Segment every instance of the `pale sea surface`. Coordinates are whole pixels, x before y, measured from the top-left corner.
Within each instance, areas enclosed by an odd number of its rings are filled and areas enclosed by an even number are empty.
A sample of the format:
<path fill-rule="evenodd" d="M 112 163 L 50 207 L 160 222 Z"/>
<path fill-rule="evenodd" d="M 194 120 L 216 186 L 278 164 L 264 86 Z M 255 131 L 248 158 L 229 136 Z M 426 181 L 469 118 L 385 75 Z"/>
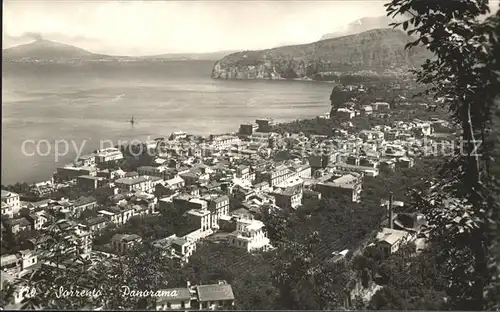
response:
<path fill-rule="evenodd" d="M 204 135 L 237 131 L 240 123 L 248 123 L 260 118 L 273 117 L 277 122 L 316 117 L 330 110 L 329 97 L 332 87 L 329 83 L 288 81 L 234 81 L 212 80 L 210 76 L 213 62 L 203 61 L 179 61 L 156 64 L 87 64 L 82 66 L 17 64 L 4 64 L 2 70 L 2 157 L 1 184 L 9 184 L 19 182 L 37 182 L 49 179 L 56 168 L 72 162 L 77 154 L 72 144 L 78 147 L 83 146 L 83 152 L 90 152 L 98 148 L 101 140 L 110 140 L 117 145 L 119 140 L 125 141 L 152 139 L 168 135 L 174 131 L 182 130 L 191 134 Z M 23 155 L 22 144 L 27 140 L 32 140 L 36 143 L 42 140 L 50 142 L 52 147 L 48 155 Z M 69 154 L 55 161 L 54 145 L 55 140 L 66 140 L 69 145 Z M 35 152 L 34 143 L 29 143 L 25 149 L 28 154 Z M 47 144 L 40 144 L 40 153 L 47 154 Z M 134 126 L 127 122 L 134 115 L 137 122 Z M 64 145 L 60 143 L 60 150 L 64 151 Z"/>

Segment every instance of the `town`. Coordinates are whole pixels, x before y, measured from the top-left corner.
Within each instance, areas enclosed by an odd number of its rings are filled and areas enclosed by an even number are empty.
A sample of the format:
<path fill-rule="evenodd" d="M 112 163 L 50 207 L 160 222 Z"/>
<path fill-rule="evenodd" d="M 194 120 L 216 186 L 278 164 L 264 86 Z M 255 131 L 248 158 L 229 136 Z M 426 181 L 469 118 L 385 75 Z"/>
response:
<path fill-rule="evenodd" d="M 294 214 L 304 208 L 317 206 L 322 201 L 333 199 L 361 210 L 367 204 L 362 197 L 369 181 L 384 181 L 383 176 L 414 168 L 422 159 L 436 157 L 436 146 L 446 146 L 442 139 L 453 134 L 454 130 L 450 123 L 436 115 L 435 106 L 427 101 L 416 102 L 400 95 L 385 103 L 385 98 L 375 98 L 370 102 L 360 103 L 359 98 L 369 91 L 369 85 L 341 85 L 333 89 L 331 111 L 304 126 L 300 121 L 278 125 L 271 119 L 257 119 L 254 124 L 241 124 L 237 133 L 199 137 L 180 131 L 172 133 L 169 138 L 160 138 L 135 146 L 120 146 L 103 149 L 80 157 L 74 163 L 59 167 L 50 179 L 24 188 L 6 187 L 1 192 L 2 233 L 1 284 L 3 292 L 9 284 L 14 294 L 1 304 L 6 308 L 20 308 L 30 297 L 30 281 L 27 277 L 37 270 L 74 270 L 85 263 L 74 260 L 75 256 L 99 262 L 109 262 L 143 245 L 166 256 L 181 267 L 187 266 L 200 247 L 207 243 L 218 244 L 253 255 L 270 252 L 276 247 L 268 234 L 266 220 L 262 215 L 283 212 Z M 345 249 L 332 245 L 327 248 L 330 262 L 346 261 L 366 249 L 378 249 L 386 259 L 404 246 L 412 246 L 415 255 L 426 249 L 427 239 L 419 230 L 427 222 L 421 213 L 405 213 L 405 203 L 387 188 L 385 194 L 377 194 L 382 218 L 375 222 L 382 226 L 374 232 L 368 229 L 364 238 Z M 187 281 L 187 286 L 173 285 L 160 291 L 176 295 L 157 298 L 150 308 L 161 310 L 221 309 L 238 307 L 239 294 L 227 280 Z M 374 283 L 370 286 L 358 285 L 347 292 L 342 307 L 352 307 L 355 295 L 368 287 L 373 292 L 383 286 Z M 159 229 L 140 229 L 142 220 L 169 218 L 168 224 Z M 56 233 L 65 243 L 63 253 L 54 253 L 50 233 Z M 356 125 L 370 120 L 372 124 L 364 129 Z M 326 134 L 314 130 L 315 126 L 327 129 Z M 397 91 L 402 89 L 400 85 L 391 87 Z"/>

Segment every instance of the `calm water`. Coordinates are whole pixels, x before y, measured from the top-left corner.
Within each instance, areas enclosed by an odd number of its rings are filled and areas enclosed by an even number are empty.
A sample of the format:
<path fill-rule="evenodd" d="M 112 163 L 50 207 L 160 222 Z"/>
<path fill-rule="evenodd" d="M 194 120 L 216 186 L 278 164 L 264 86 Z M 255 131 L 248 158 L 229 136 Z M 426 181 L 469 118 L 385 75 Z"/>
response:
<path fill-rule="evenodd" d="M 183 130 L 189 133 L 207 135 L 212 133 L 235 132 L 241 123 L 251 122 L 258 118 L 272 117 L 279 121 L 284 121 L 314 117 L 329 111 L 329 94 L 332 86 L 326 83 L 283 81 L 221 81 L 209 79 L 213 62 L 198 61 L 194 62 L 172 62 L 159 64 L 89 64 L 82 66 L 44 65 L 4 65 L 2 71 L 2 185 L 23 181 L 30 182 L 46 180 L 57 167 L 73 161 L 77 150 L 83 144 L 83 152 L 90 152 L 98 147 L 101 140 L 109 140 L 118 144 L 118 140 L 141 140 L 169 135 L 173 131 Z M 30 154 L 34 153 L 36 143 L 46 139 L 52 146 L 49 155 L 25 156 L 21 147 L 26 140 L 34 140 L 25 145 L 25 151 Z M 69 141 L 69 154 L 55 161 L 54 143 L 57 139 Z M 41 143 L 39 150 L 43 155 L 48 152 L 47 144 Z M 127 121 L 134 115 L 137 123 L 132 127 Z M 60 144 L 59 150 L 64 151 L 64 145 Z"/>

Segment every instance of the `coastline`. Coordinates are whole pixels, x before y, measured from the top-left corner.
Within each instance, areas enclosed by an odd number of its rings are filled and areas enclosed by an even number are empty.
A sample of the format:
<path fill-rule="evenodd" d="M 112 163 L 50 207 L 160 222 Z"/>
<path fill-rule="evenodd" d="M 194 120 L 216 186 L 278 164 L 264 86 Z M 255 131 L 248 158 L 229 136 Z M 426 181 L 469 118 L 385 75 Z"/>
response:
<path fill-rule="evenodd" d="M 27 184 L 32 185 L 39 183 L 43 183 L 51 179 L 51 175 L 47 176 L 42 173 L 37 174 L 33 174 L 33 176 L 44 176 L 44 178 L 37 178 L 5 182 L 2 181 L 2 185 L 11 185 L 27 183 Z M 132 142 L 137 143 L 144 144 L 150 141 L 155 141 L 159 139 L 168 139 L 168 134 L 163 136 L 148 136 L 144 139 L 139 139 L 136 137 L 130 137 L 123 139 L 117 141 L 119 142 L 123 142 L 127 144 Z M 226 135 L 237 136 L 239 131 L 235 131 L 233 132 L 226 132 L 205 134 L 195 133 L 186 133 L 188 136 L 196 138 L 209 139 L 210 136 L 222 136 Z M 59 167 L 63 167 L 69 163 L 63 162 L 57 163 L 51 158 L 47 159 L 45 158 L 41 158 L 46 160 L 52 165 L 57 165 L 50 167 L 54 167 L 54 170 Z M 92 147 L 88 146 L 82 152 L 82 154 L 89 154 L 94 152 L 97 149 Z M 30 169 L 34 169 L 44 165 L 48 166 L 45 160 L 43 163 L 38 163 L 32 166 Z M 275 124 L 277 125 L 287 123 L 295 120 L 290 120 L 288 121 L 282 121 Z M 120 148 L 120 146 L 124 146 L 125 144 L 116 144 L 111 147 Z M 69 158 L 74 159 L 76 155 L 67 155 Z M 182 130 L 178 130 L 174 132 L 185 132 Z M 107 140 L 101 139 L 101 142 L 106 142 Z M 309 120 L 307 119 L 299 119 L 302 120 Z M 238 125 L 235 125 L 236 130 Z"/>

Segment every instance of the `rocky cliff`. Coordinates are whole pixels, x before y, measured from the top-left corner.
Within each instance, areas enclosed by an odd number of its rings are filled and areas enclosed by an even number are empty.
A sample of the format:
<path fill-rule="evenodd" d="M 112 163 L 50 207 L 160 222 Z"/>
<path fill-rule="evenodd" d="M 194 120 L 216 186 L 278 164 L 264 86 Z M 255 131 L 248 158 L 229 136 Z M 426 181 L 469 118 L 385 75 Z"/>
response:
<path fill-rule="evenodd" d="M 419 65 L 430 56 L 424 48 L 415 48 L 409 51 L 404 50 L 404 45 L 413 39 L 400 30 L 388 29 L 376 29 L 353 35 L 333 39 L 323 40 L 309 44 L 280 47 L 266 50 L 238 52 L 228 55 L 215 63 L 212 73 L 212 78 L 219 79 L 296 79 L 329 80 L 336 76 L 343 74 L 378 75 L 387 75 L 392 76 L 407 72 L 407 68 L 412 68 Z"/>

